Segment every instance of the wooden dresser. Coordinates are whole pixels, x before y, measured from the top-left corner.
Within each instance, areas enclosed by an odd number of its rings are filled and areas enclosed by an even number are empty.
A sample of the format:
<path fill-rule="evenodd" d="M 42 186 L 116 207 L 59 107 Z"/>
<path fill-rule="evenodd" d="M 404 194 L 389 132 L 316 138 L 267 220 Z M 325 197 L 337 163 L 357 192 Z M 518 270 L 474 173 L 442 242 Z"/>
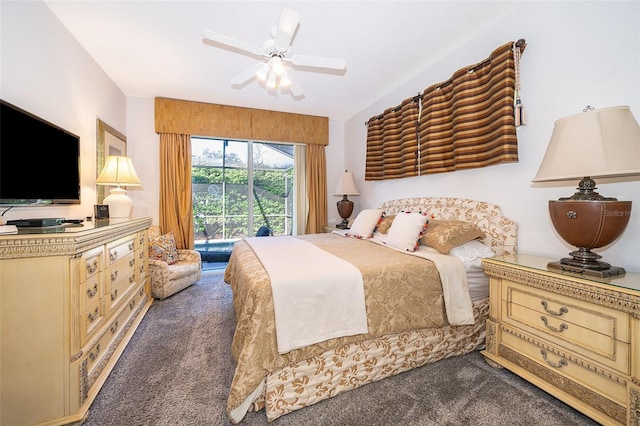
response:
<path fill-rule="evenodd" d="M 81 226 L 28 229 L 21 229 L 19 235 L 0 235 L 0 422 L 3 426 L 44 424 L 49 425 L 73 423 L 84 420 L 91 404 L 152 302 L 148 273 L 147 229 L 151 224 L 151 218 L 134 219 L 110 219 L 87 222 Z"/>
<path fill-rule="evenodd" d="M 518 254 L 518 257 L 500 257 L 483 260 L 484 271 L 490 278 L 490 311 L 487 326 L 486 350 L 482 352 L 489 364 L 506 368 L 602 424 L 640 425 L 640 274 L 629 273 L 619 278 L 596 278 L 568 272 L 547 270 L 547 262 L 556 260 Z"/>

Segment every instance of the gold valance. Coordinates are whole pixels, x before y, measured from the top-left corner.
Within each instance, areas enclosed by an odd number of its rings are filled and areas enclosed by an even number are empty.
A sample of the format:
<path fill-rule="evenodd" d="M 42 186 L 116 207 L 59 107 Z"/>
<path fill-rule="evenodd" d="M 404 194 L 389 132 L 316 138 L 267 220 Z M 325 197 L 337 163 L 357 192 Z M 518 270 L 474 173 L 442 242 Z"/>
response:
<path fill-rule="evenodd" d="M 221 138 L 230 138 L 282 142 L 328 145 L 328 117 L 322 117 L 231 106 L 163 98 L 155 98 L 155 132 L 160 133 L 189 134 L 195 136 L 205 136 Z"/>

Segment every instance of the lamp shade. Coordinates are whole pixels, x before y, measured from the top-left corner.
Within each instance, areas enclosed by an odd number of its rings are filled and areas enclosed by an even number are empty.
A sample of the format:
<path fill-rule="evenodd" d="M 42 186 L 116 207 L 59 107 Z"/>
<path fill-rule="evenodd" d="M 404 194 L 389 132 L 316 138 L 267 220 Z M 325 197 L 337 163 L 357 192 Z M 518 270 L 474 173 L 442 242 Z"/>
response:
<path fill-rule="evenodd" d="M 104 185 L 117 186 L 111 190 L 110 195 L 105 198 L 103 202 L 109 206 L 109 218 L 124 218 L 129 217 L 132 207 L 132 200 L 126 195 L 126 191 L 120 186 L 141 186 L 142 184 L 134 169 L 130 158 L 123 156 L 108 156 L 103 169 L 95 183 L 99 185 Z"/>
<path fill-rule="evenodd" d="M 335 196 L 352 195 L 359 195 L 359 192 L 355 184 L 354 176 L 352 172 L 345 170 L 339 177 L 337 185 L 334 194 Z"/>
<path fill-rule="evenodd" d="M 631 112 L 628 106 L 614 107 L 590 110 L 556 121 L 552 136 L 534 182 L 572 180 L 588 177 L 615 177 L 640 175 L 640 127 Z"/>
<path fill-rule="evenodd" d="M 123 156 L 108 156 L 105 162 L 104 168 L 96 180 L 96 184 L 102 185 L 119 186 L 141 186 L 142 184 L 136 173 L 130 158 Z"/>

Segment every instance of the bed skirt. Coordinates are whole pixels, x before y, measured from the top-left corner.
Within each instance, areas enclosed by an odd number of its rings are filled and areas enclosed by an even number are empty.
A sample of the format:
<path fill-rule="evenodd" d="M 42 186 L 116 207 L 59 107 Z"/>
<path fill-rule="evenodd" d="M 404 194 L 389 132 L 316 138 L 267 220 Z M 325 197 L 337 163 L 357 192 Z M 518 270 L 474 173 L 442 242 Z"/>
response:
<path fill-rule="evenodd" d="M 473 325 L 455 326 L 446 326 L 442 328 L 430 328 L 387 335 L 344 346 L 287 366 L 268 375 L 252 395 L 253 400 L 241 404 L 251 411 L 258 411 L 265 408 L 267 419 L 270 422 L 283 415 L 364 385 L 452 356 L 462 355 L 483 348 L 485 340 L 485 322 L 489 310 L 488 298 L 473 302 L 473 309 L 476 321 Z M 232 421 L 239 422 L 246 413 L 235 410 L 231 413 Z"/>

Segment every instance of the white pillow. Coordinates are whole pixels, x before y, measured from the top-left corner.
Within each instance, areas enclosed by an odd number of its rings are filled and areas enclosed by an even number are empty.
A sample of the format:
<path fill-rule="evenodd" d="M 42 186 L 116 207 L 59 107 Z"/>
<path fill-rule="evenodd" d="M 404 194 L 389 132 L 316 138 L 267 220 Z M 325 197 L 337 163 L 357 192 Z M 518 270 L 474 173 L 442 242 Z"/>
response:
<path fill-rule="evenodd" d="M 415 251 L 418 245 L 418 240 L 422 237 L 425 227 L 428 222 L 428 217 L 420 213 L 399 212 L 396 216 L 387 234 L 386 240 L 386 244 L 397 249 L 405 251 Z"/>
<path fill-rule="evenodd" d="M 379 209 L 365 209 L 360 212 L 355 219 L 346 235 L 351 237 L 362 238 L 371 238 L 373 234 L 374 229 L 376 226 L 382 215 L 383 211 Z"/>
<path fill-rule="evenodd" d="M 465 269 L 469 270 L 471 266 L 480 267 L 482 259 L 496 256 L 492 249 L 478 240 L 473 240 L 451 249 L 450 254 L 459 258 L 465 265 Z"/>

